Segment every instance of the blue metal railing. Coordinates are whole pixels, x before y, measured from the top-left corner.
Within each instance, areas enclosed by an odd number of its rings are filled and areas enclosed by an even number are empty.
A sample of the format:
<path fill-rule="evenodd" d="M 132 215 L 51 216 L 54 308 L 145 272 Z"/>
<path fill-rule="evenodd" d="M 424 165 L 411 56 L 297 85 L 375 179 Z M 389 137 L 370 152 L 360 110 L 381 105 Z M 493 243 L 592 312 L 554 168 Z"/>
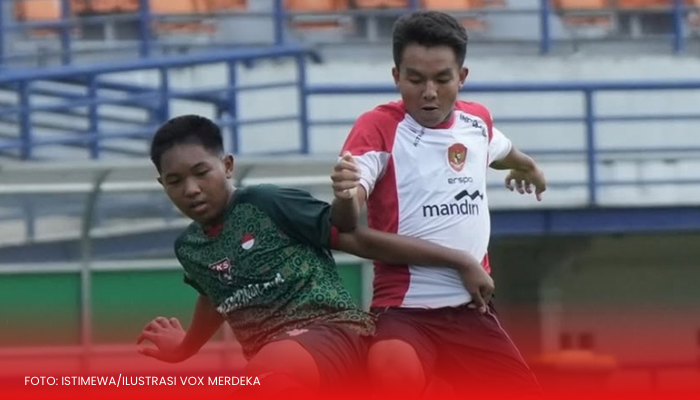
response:
<path fill-rule="evenodd" d="M 647 147 L 629 146 L 614 148 L 610 147 L 600 148 L 597 144 L 596 135 L 598 124 L 606 122 L 660 121 L 677 121 L 700 120 L 700 112 L 687 114 L 671 114 L 599 115 L 596 111 L 595 102 L 596 94 L 607 92 L 626 92 L 680 90 L 685 91 L 700 90 L 700 81 L 664 82 L 590 82 L 568 83 L 525 83 L 503 84 L 469 84 L 463 89 L 471 94 L 482 93 L 506 93 L 510 94 L 525 93 L 579 93 L 583 95 L 583 111 L 581 116 L 563 116 L 498 118 L 498 124 L 514 123 L 523 124 L 546 123 L 583 123 L 585 127 L 585 148 L 561 148 L 554 150 L 528 149 L 528 153 L 535 155 L 585 155 L 586 159 L 587 178 L 585 182 L 565 182 L 563 186 L 571 186 L 586 185 L 588 189 L 588 204 L 597 204 L 599 187 L 619 185 L 700 184 L 700 177 L 692 179 L 659 180 L 649 179 L 631 181 L 615 180 L 601 180 L 598 176 L 599 159 L 606 155 L 642 154 L 671 152 L 678 154 L 687 152 L 700 153 L 700 147 L 692 146 Z M 396 93 L 396 87 L 392 85 L 312 85 L 304 89 L 308 99 L 314 96 L 328 96 L 390 94 Z M 303 131 L 308 132 L 312 126 L 352 125 L 353 120 L 331 119 L 333 120 L 307 120 L 302 123 L 308 126 Z"/>
<path fill-rule="evenodd" d="M 21 159 L 33 159 L 35 150 L 48 145 L 74 145 L 88 150 L 91 158 L 98 158 L 114 139 L 135 138 L 148 141 L 157 126 L 171 116 L 171 100 L 182 99 L 212 104 L 218 109 L 218 123 L 229 129 L 233 152 L 240 155 L 239 127 L 275 122 L 290 122 L 298 126 L 298 146 L 293 152 L 297 154 L 310 154 L 312 130 L 330 126 L 350 127 L 355 120 L 341 117 L 336 113 L 326 113 L 324 118 L 309 118 L 311 104 L 315 99 L 397 94 L 394 85 L 324 85 L 307 83 L 306 73 L 309 51 L 301 47 L 286 46 L 277 48 L 254 49 L 163 58 L 95 66 L 79 66 L 0 73 L 0 89 L 15 91 L 17 98 L 16 104 L 0 107 L 0 121 L 16 125 L 19 135 L 0 137 L 0 152 L 15 151 Z M 582 101 L 580 109 L 563 115 L 555 111 L 548 115 L 499 117 L 497 123 L 501 126 L 508 124 L 577 124 L 584 127 L 583 145 L 548 150 L 526 147 L 528 152 L 536 156 L 554 155 L 583 157 L 586 161 L 586 177 L 584 181 L 559 183 L 564 186 L 587 186 L 589 204 L 597 204 L 599 190 L 607 186 L 622 185 L 700 184 L 700 178 L 665 180 L 646 178 L 642 180 L 609 180 L 598 177 L 602 159 L 633 154 L 668 153 L 679 155 L 700 153 L 700 147 L 686 144 L 654 147 L 633 144 L 615 147 L 599 145 L 599 127 L 605 123 L 628 123 L 652 121 L 700 121 L 700 112 L 678 112 L 671 109 L 664 113 L 647 113 L 624 110 L 615 114 L 596 109 L 597 96 L 604 93 L 661 92 L 669 90 L 687 92 L 700 91 L 700 81 L 649 82 L 614 82 L 470 84 L 464 88 L 471 94 L 510 94 L 534 93 L 544 96 L 548 94 L 580 94 Z M 281 115 L 242 119 L 239 114 L 240 93 L 294 87 L 298 94 L 296 111 Z M 271 82 L 245 85 L 238 81 L 236 64 L 271 58 L 282 58 L 294 61 L 297 74 L 293 81 Z M 210 64 L 224 64 L 227 68 L 224 81 L 218 87 L 186 89 L 172 87 L 170 74 L 172 69 Z M 87 129 L 70 131 L 48 138 L 37 137 L 35 116 L 39 113 L 54 112 L 66 113 L 79 108 L 87 110 L 81 117 L 87 122 Z M 137 126 L 126 129 L 105 128 L 99 108 L 112 105 L 127 105 L 147 110 L 151 118 Z M 37 82 L 70 82 L 84 85 L 85 94 L 59 94 L 60 102 L 33 102 L 33 95 L 51 95 L 55 89 L 38 87 Z M 158 82 L 147 86 L 101 79 L 103 75 L 131 71 L 158 71 Z M 99 95 L 102 89 L 123 92 L 121 97 Z M 376 104 L 370 100 L 367 109 Z"/>
<path fill-rule="evenodd" d="M 60 4 L 60 18 L 56 20 L 30 21 L 17 21 L 12 13 L 7 13 L 6 7 L 0 7 L 0 65 L 14 59 L 27 59 L 36 55 L 11 54 L 8 50 L 7 38 L 11 32 L 26 32 L 36 29 L 51 29 L 57 32 L 60 51 L 60 59 L 63 64 L 70 64 L 75 51 L 75 40 L 72 30 L 79 26 L 94 26 L 120 22 L 132 22 L 137 32 L 136 47 L 140 57 L 148 57 L 153 53 L 154 47 L 160 45 L 153 30 L 153 23 L 170 16 L 151 12 L 150 0 L 139 0 L 139 8 L 134 12 L 105 15 L 96 14 L 76 16 L 71 8 L 71 0 L 59 0 Z M 540 54 L 550 54 L 553 44 L 562 40 L 553 34 L 552 24 L 562 11 L 550 5 L 550 0 L 539 0 L 539 5 L 533 8 L 502 7 L 489 7 L 478 10 L 478 15 L 484 16 L 513 15 L 531 16 L 539 20 L 539 31 L 536 35 Z M 625 9 L 624 13 L 639 16 L 654 12 L 670 17 L 672 27 L 668 33 L 670 47 L 677 54 L 686 51 L 689 27 L 686 17 L 692 12 L 700 12 L 700 7 L 687 4 L 682 0 L 668 0 L 668 6 L 640 9 Z M 269 17 L 273 27 L 273 44 L 279 46 L 289 42 L 286 33 L 288 19 L 313 13 L 293 12 L 285 9 L 283 0 L 274 0 L 272 9 L 268 11 L 259 11 L 236 14 L 221 13 L 227 17 L 243 17 L 248 16 Z M 410 0 L 406 9 L 388 9 L 377 10 L 367 9 L 342 12 L 347 15 L 359 16 L 384 15 L 396 15 L 419 8 L 420 0 Z M 566 10 L 571 15 L 578 13 L 609 13 L 617 18 L 622 10 L 612 7 L 595 10 Z M 20 1 L 36 1 L 34 0 L 0 0 L 0 5 L 14 4 Z M 473 10 L 462 12 L 466 14 L 477 12 Z M 213 15 L 205 15 L 209 19 Z"/>
<path fill-rule="evenodd" d="M 302 122 L 307 119 L 305 106 L 292 115 L 275 116 L 257 119 L 241 120 L 238 115 L 237 97 L 241 92 L 254 90 L 295 87 L 303 94 L 302 89 L 306 84 L 305 59 L 311 54 L 307 49 L 295 46 L 286 46 L 278 48 L 248 49 L 174 57 L 165 57 L 115 64 L 59 67 L 39 70 L 11 71 L 0 74 L 0 89 L 16 93 L 17 104 L 0 107 L 0 121 L 17 125 L 20 134 L 15 137 L 0 137 L 0 151 L 19 150 L 20 159 L 30 159 L 37 147 L 57 144 L 68 145 L 80 145 L 89 148 L 91 158 L 100 158 L 100 149 L 114 139 L 137 138 L 149 139 L 155 128 L 170 117 L 170 102 L 175 99 L 207 101 L 218 107 L 218 122 L 225 128 L 230 129 L 234 149 L 238 149 L 239 140 L 238 133 L 240 125 L 248 125 L 278 121 L 287 121 L 299 123 L 303 134 L 298 152 L 309 153 L 307 133 Z M 236 74 L 236 67 L 243 63 L 280 58 L 295 61 L 298 75 L 294 81 L 247 85 L 239 83 Z M 222 63 L 227 67 L 227 82 L 220 82 L 220 87 L 207 89 L 181 89 L 171 87 L 171 69 Z M 33 117 L 39 113 L 69 112 L 87 106 L 87 114 L 82 117 L 88 121 L 88 130 L 75 130 L 50 138 L 37 138 L 33 131 Z M 149 112 L 150 118 L 139 126 L 117 131 L 108 131 L 102 128 L 98 107 L 117 105 L 139 107 Z M 86 87 L 85 95 L 58 93 L 59 101 L 48 103 L 36 104 L 32 100 L 36 83 L 41 81 L 78 84 Z M 159 83 L 140 86 L 135 84 L 116 83 L 100 79 L 104 74 L 133 72 L 134 71 L 158 71 Z M 99 96 L 99 88 L 122 91 L 123 97 Z M 39 95 L 51 93 L 51 89 L 40 89 L 36 91 Z"/>

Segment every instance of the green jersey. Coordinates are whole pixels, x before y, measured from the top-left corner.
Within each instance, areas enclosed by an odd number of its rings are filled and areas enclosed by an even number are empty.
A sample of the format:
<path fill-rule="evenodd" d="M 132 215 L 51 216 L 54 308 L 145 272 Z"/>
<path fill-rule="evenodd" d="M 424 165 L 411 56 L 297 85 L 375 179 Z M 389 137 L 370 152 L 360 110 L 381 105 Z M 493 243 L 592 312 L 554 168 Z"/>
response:
<path fill-rule="evenodd" d="M 236 190 L 225 213 L 223 223 L 216 235 L 202 231 L 202 226 L 192 223 L 175 243 L 175 253 L 185 272 L 185 281 L 211 300 L 230 325 L 247 358 L 252 357 L 265 343 L 278 336 L 317 323 L 336 324 L 351 328 L 363 335 L 373 334 L 374 319 L 359 308 L 343 285 L 330 250 L 332 238 L 336 233 L 330 224 L 330 206 L 303 191 L 267 185 L 261 185 Z"/>

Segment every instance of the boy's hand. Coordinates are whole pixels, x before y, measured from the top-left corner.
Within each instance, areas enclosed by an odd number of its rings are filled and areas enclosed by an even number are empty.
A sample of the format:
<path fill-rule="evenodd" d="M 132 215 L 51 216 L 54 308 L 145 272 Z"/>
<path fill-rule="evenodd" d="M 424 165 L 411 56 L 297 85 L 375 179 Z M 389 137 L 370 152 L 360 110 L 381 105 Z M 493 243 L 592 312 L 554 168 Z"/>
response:
<path fill-rule="evenodd" d="M 462 281 L 465 287 L 472 297 L 472 301 L 469 305 L 470 308 L 478 309 L 479 312 L 483 314 L 488 310 L 488 304 L 490 303 L 495 287 L 494 282 L 490 275 L 480 266 L 480 265 L 477 267 L 473 267 L 463 268 L 459 270 Z"/>
<path fill-rule="evenodd" d="M 346 200 L 353 199 L 357 192 L 360 180 L 360 173 L 355 161 L 350 152 L 345 151 L 339 162 L 335 166 L 332 172 L 331 176 L 334 195 L 338 200 Z"/>
<path fill-rule="evenodd" d="M 542 194 L 546 189 L 546 180 L 544 174 L 540 169 L 535 167 L 533 170 L 529 171 L 511 170 L 505 179 L 505 187 L 511 191 L 516 190 L 521 194 L 532 194 L 532 185 L 535 189 L 535 194 L 538 201 L 542 201 Z"/>
<path fill-rule="evenodd" d="M 157 317 L 146 325 L 137 340 L 137 344 L 141 344 L 145 340 L 152 342 L 156 347 L 139 346 L 138 352 L 143 355 L 155 358 L 159 360 L 171 363 L 177 363 L 185 360 L 189 357 L 181 346 L 186 333 L 177 318 L 173 318 Z"/>

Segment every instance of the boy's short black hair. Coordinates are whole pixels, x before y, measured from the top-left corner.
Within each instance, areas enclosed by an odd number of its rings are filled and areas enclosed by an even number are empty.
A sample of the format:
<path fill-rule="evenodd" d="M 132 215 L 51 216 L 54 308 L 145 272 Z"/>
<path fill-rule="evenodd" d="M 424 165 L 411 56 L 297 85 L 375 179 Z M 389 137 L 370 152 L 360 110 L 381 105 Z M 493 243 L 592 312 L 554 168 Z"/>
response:
<path fill-rule="evenodd" d="M 400 17 L 393 26 L 393 56 L 396 67 L 400 66 L 405 48 L 412 43 L 427 47 L 442 46 L 447 46 L 453 49 L 457 61 L 460 67 L 464 64 L 467 50 L 468 36 L 465 28 L 457 19 L 446 13 L 434 11 L 417 11 Z"/>
<path fill-rule="evenodd" d="M 221 131 L 218 125 L 212 121 L 204 117 L 196 115 L 183 115 L 171 119 L 162 125 L 156 132 L 152 140 L 150 151 L 150 158 L 159 173 L 161 170 L 161 158 L 164 153 L 176 145 L 185 144 L 198 144 L 204 147 L 207 151 L 218 155 L 223 154 L 223 141 Z"/>

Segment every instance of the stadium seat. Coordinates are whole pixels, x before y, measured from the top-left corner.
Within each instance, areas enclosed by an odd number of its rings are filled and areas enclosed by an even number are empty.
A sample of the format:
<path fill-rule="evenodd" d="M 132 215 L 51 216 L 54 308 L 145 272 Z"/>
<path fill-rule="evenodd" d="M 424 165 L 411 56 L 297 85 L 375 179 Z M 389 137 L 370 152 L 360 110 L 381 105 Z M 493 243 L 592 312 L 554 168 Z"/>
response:
<path fill-rule="evenodd" d="M 386 8 L 407 8 L 410 4 L 409 0 L 355 0 L 355 4 L 357 8 L 375 9 Z"/>
<path fill-rule="evenodd" d="M 602 11 L 608 7 L 608 0 L 554 0 L 553 3 L 555 10 L 561 17 L 565 25 L 575 28 L 578 27 L 588 27 L 592 26 L 605 28 L 608 29 L 613 27 L 613 18 L 611 13 Z M 590 14 L 585 12 L 590 10 Z M 569 14 L 574 12 L 576 14 Z"/>
<path fill-rule="evenodd" d="M 635 8 L 662 7 L 668 7 L 672 5 L 672 0 L 617 0 L 616 6 L 620 8 L 634 9 Z"/>
<path fill-rule="evenodd" d="M 348 9 L 348 0 L 285 0 L 284 4 L 287 11 L 301 13 L 317 13 L 320 15 L 301 15 L 293 16 L 290 21 L 290 26 L 297 29 L 315 29 L 338 28 L 342 25 L 343 17 L 335 14 L 338 11 L 343 11 Z"/>
<path fill-rule="evenodd" d="M 464 10 L 470 7 L 469 6 L 470 0 L 422 0 L 423 6 L 425 9 L 443 10 L 447 11 L 452 10 Z"/>
<path fill-rule="evenodd" d="M 15 16 L 22 21 L 45 21 L 56 20 L 60 18 L 60 0 L 23 0 L 15 3 Z"/>
<path fill-rule="evenodd" d="M 286 9 L 290 11 L 307 12 L 326 12 L 331 13 L 337 10 L 347 8 L 347 1 L 329 0 L 285 0 L 284 4 Z"/>
<path fill-rule="evenodd" d="M 248 5 L 248 0 L 206 0 L 208 10 L 211 12 L 230 10 L 246 9 Z"/>
<path fill-rule="evenodd" d="M 154 29 L 158 32 L 163 33 L 186 32 L 211 32 L 215 29 L 212 25 L 204 23 L 202 20 L 203 15 L 209 11 L 208 6 L 204 0 L 150 0 L 151 14 L 190 16 L 192 19 L 188 21 L 184 20 L 172 21 L 159 20 L 154 25 Z"/>
<path fill-rule="evenodd" d="M 460 12 L 474 11 L 485 6 L 485 2 L 482 0 L 422 0 L 423 8 L 451 12 L 449 11 Z M 459 18 L 463 25 L 470 30 L 485 30 L 487 27 L 486 22 L 479 16 L 467 16 Z"/>
<path fill-rule="evenodd" d="M 91 12 L 95 13 L 104 14 L 127 12 L 133 12 L 139 9 L 139 0 L 91 0 L 82 3 L 86 3 L 84 7 Z"/>
<path fill-rule="evenodd" d="M 60 0 L 26 0 L 16 2 L 14 9 L 16 20 L 28 22 L 41 22 L 60 21 L 61 15 Z M 59 30 L 56 28 L 39 28 L 30 30 L 31 36 L 46 36 L 56 34 Z"/>
<path fill-rule="evenodd" d="M 90 0 L 71 0 L 71 12 L 76 15 L 79 15 L 84 13 L 88 11 L 89 10 Z"/>

